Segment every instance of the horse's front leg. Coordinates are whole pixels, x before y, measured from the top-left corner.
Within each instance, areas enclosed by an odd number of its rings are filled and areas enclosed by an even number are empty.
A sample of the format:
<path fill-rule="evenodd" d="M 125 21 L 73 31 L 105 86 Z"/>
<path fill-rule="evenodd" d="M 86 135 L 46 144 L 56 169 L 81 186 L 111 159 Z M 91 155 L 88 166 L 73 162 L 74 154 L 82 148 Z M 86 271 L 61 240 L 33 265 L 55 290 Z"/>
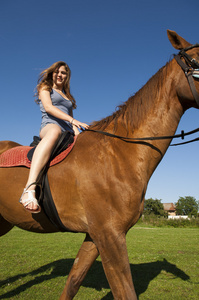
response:
<path fill-rule="evenodd" d="M 66 285 L 60 298 L 60 300 L 72 300 L 78 291 L 88 271 L 97 257 L 98 257 L 99 253 L 96 246 L 91 239 L 90 236 L 87 235 L 77 255 L 72 268 L 67 279 Z"/>
<path fill-rule="evenodd" d="M 102 262 L 105 273 L 115 300 L 136 300 L 137 298 L 134 287 L 132 278 L 128 256 L 126 244 L 126 238 L 124 233 L 120 234 L 110 230 L 110 232 L 104 230 L 99 239 L 96 237 L 98 239 L 93 238 L 98 248 Z"/>

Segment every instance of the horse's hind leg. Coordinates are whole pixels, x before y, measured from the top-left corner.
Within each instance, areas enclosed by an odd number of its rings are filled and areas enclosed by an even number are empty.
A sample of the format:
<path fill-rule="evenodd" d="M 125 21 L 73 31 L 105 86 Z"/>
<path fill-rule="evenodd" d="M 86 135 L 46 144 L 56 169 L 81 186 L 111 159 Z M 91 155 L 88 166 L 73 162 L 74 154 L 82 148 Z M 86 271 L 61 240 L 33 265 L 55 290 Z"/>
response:
<path fill-rule="evenodd" d="M 0 236 L 3 236 L 4 235 L 11 230 L 14 226 L 15 225 L 13 225 L 7 221 L 0 215 Z"/>
<path fill-rule="evenodd" d="M 97 257 L 98 257 L 99 253 L 96 246 L 88 235 L 86 237 L 78 253 L 68 277 L 65 287 L 62 294 L 60 298 L 60 300 L 72 300 L 78 291 L 88 271 Z"/>

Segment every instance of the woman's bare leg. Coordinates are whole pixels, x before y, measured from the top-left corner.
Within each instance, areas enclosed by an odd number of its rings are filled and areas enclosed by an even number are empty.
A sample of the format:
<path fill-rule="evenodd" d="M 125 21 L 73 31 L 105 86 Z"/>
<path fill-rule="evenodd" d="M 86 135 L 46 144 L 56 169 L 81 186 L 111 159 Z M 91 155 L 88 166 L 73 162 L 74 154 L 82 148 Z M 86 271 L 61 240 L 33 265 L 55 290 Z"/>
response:
<path fill-rule="evenodd" d="M 47 163 L 49 159 L 54 146 L 58 138 L 61 134 L 61 129 L 58 125 L 54 124 L 48 124 L 41 130 L 40 134 L 41 140 L 37 147 L 36 148 L 33 155 L 31 166 L 27 183 L 26 182 L 26 187 L 28 187 L 31 183 L 35 182 L 39 174 L 42 169 Z M 34 203 L 33 202 L 26 206 L 27 210 L 33 211 L 38 209 L 38 206 Z M 21 200 L 22 204 L 27 199 L 28 195 L 27 193 L 22 196 Z M 36 187 L 36 185 L 32 185 L 27 189 L 30 191 L 34 191 Z"/>

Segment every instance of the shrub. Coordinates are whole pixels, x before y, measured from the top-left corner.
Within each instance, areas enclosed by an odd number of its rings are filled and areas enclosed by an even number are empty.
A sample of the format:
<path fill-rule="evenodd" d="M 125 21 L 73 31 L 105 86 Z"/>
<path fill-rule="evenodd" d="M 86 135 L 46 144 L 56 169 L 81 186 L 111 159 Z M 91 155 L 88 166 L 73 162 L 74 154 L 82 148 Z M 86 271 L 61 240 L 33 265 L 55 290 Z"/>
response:
<path fill-rule="evenodd" d="M 143 225 L 159 227 L 199 227 L 199 218 L 197 217 L 198 218 L 184 219 L 169 219 L 159 216 L 153 215 L 155 214 L 151 214 L 149 215 L 143 215 L 138 222 L 138 224 Z"/>

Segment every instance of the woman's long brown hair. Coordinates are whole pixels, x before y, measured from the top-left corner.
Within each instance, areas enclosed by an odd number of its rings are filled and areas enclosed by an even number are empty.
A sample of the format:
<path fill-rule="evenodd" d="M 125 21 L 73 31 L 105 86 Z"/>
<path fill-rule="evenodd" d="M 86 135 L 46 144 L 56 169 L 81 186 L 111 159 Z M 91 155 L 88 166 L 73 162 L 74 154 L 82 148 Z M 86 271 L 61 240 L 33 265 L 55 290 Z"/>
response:
<path fill-rule="evenodd" d="M 74 109 L 77 107 L 76 102 L 70 91 L 70 83 L 71 71 L 69 67 L 66 63 L 62 61 L 57 61 L 59 62 L 56 62 L 48 68 L 41 72 L 39 77 L 38 82 L 36 89 L 37 90 L 36 95 L 37 99 L 39 97 L 39 93 L 41 89 L 44 89 L 49 91 L 50 92 L 52 91 L 53 83 L 53 72 L 60 68 L 62 66 L 64 66 L 67 74 L 67 78 L 64 85 L 63 89 L 66 95 L 71 101 Z M 38 102 L 38 100 L 35 101 Z"/>

